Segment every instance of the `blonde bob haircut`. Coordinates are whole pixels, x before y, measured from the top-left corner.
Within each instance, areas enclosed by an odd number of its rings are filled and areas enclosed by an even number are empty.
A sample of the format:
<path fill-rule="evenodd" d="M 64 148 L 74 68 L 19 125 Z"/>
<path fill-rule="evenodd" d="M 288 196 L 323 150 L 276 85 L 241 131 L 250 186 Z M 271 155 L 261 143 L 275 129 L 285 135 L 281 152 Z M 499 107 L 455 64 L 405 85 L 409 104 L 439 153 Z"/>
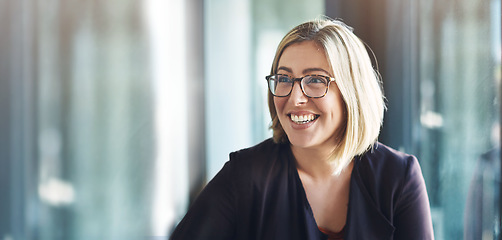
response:
<path fill-rule="evenodd" d="M 363 154 L 370 149 L 377 140 L 382 123 L 385 107 L 380 78 L 378 72 L 373 69 L 370 58 L 363 42 L 353 33 L 352 29 L 339 20 L 324 18 L 304 23 L 294 28 L 286 34 L 278 46 L 272 66 L 271 73 L 276 75 L 279 61 L 284 50 L 289 46 L 296 43 L 307 41 L 313 41 L 324 51 L 345 105 L 345 123 L 337 142 L 337 146 L 333 151 L 331 158 L 336 167 L 335 174 L 339 174 L 352 160 L 356 156 Z M 268 97 L 269 110 L 272 120 L 271 127 L 274 141 L 279 143 L 290 142 L 279 121 L 275 107 L 273 95 L 269 92 Z"/>

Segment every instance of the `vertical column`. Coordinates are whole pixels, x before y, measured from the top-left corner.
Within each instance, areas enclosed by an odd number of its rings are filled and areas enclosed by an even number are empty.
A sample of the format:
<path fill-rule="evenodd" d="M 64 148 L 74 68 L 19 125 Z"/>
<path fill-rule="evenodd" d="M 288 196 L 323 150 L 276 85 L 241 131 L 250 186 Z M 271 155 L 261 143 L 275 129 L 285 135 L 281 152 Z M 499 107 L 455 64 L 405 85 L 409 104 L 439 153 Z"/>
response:
<path fill-rule="evenodd" d="M 251 47 L 251 12 L 249 0 L 237 1 L 227 0 L 207 1 L 204 14 L 205 46 L 206 87 L 206 132 L 208 159 L 208 179 L 212 178 L 221 168 L 228 159 L 229 152 L 249 146 L 252 138 L 251 131 L 251 114 L 250 110 L 251 102 L 250 88 L 251 84 L 251 59 L 250 55 Z"/>
<path fill-rule="evenodd" d="M 206 133 L 205 129 L 206 111 L 204 100 L 205 100 L 205 82 L 204 76 L 205 72 L 204 63 L 204 0 L 187 0 L 185 12 L 186 31 L 186 38 L 187 46 L 185 50 L 186 60 L 186 69 L 185 73 L 187 81 L 186 86 L 187 120 L 187 136 L 188 140 L 187 145 L 188 153 L 188 175 L 189 197 L 191 203 L 204 186 L 206 181 Z"/>
<path fill-rule="evenodd" d="M 146 13 L 149 31 L 152 73 L 152 78 L 155 96 L 155 106 L 154 113 L 155 117 L 156 147 L 156 153 L 154 197 L 152 211 L 152 234 L 158 236 L 166 235 L 186 209 L 188 200 L 187 173 L 187 147 L 188 108 L 193 106 L 188 105 L 186 96 L 188 81 L 194 81 L 187 76 L 187 71 L 194 69 L 186 67 L 186 51 L 187 45 L 186 32 L 188 27 L 186 22 L 185 13 L 186 2 L 182 0 L 151 0 L 146 3 Z"/>

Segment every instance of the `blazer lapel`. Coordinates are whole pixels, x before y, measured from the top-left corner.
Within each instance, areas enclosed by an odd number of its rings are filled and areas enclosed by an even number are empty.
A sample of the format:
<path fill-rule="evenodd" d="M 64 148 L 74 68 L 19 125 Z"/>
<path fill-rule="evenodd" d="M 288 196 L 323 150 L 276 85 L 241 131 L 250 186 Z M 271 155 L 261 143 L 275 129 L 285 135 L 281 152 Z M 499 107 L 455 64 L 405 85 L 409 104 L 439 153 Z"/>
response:
<path fill-rule="evenodd" d="M 355 163 L 351 178 L 350 187 L 348 213 L 346 227 L 345 239 L 392 239 L 393 234 L 395 229 L 390 221 L 384 216 L 375 202 L 374 198 L 378 196 L 371 196 L 362 179 L 358 166 L 360 163 L 359 158 L 354 159 Z"/>

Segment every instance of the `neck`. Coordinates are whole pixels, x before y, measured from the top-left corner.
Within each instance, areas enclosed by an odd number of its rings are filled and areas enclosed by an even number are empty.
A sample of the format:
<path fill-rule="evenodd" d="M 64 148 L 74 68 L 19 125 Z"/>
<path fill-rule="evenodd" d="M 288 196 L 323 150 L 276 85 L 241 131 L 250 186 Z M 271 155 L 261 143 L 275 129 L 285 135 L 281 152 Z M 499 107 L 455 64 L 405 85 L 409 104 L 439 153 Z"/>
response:
<path fill-rule="evenodd" d="M 336 166 L 330 159 L 331 153 L 333 152 L 319 149 L 313 149 L 299 148 L 291 145 L 292 152 L 296 160 L 297 167 L 298 171 L 308 175 L 314 179 L 323 179 L 332 177 L 334 174 Z"/>

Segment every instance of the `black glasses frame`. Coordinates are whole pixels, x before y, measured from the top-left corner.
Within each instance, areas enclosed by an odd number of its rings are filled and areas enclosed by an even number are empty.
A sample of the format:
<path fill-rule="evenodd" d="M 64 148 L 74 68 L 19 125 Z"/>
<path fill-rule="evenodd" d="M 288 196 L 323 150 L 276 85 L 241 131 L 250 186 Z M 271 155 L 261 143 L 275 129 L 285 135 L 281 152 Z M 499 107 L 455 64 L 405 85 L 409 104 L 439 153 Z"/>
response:
<path fill-rule="evenodd" d="M 306 75 L 298 78 L 294 78 L 286 74 L 273 74 L 265 77 L 267 81 L 268 88 L 271 94 L 276 97 L 286 97 L 290 95 L 294 86 L 295 82 L 297 82 L 298 81 L 303 94 L 308 97 L 311 98 L 320 98 L 324 97 L 327 93 L 331 82 L 335 81 L 335 78 L 323 75 Z M 323 95 L 321 96 L 313 97 L 308 95 L 305 91 L 303 86 L 302 81 L 305 77 L 321 77 L 326 79 L 327 81 L 326 85 L 326 89 Z M 273 93 L 270 82 L 272 77 L 274 77 L 275 76 L 285 76 L 291 79 L 293 83 L 287 95 L 277 95 Z"/>

